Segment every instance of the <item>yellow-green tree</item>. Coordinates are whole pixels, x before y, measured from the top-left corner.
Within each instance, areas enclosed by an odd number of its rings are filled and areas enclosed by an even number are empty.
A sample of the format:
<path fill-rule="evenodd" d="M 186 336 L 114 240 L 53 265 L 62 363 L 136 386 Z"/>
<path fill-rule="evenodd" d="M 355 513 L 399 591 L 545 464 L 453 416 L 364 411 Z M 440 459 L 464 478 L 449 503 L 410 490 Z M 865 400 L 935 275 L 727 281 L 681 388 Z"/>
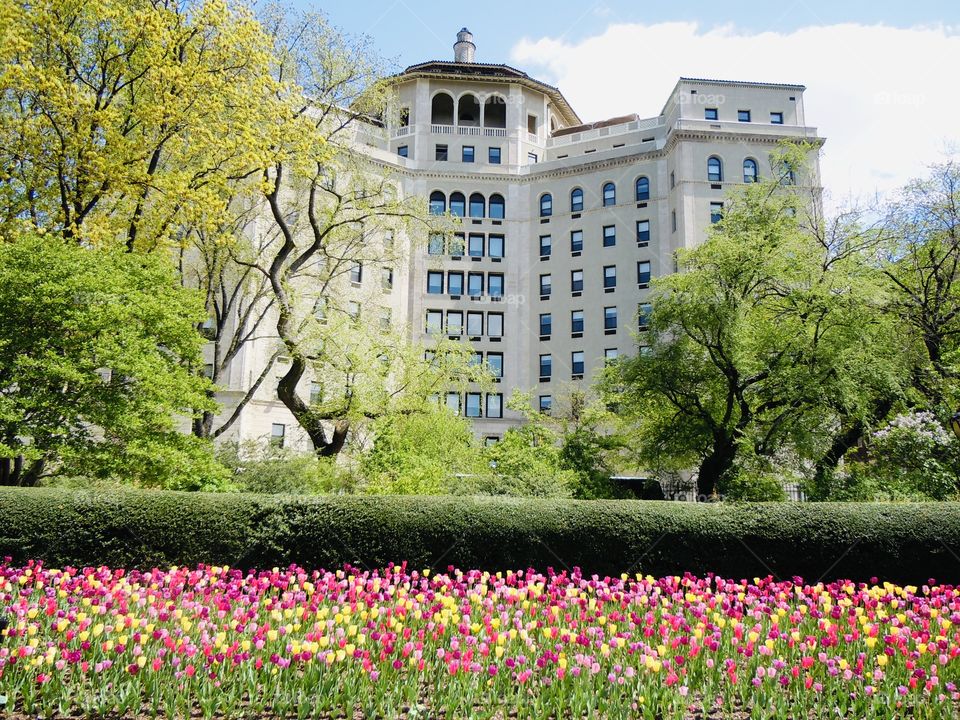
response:
<path fill-rule="evenodd" d="M 129 249 L 152 250 L 177 237 L 184 227 L 213 222 L 222 209 L 227 187 L 263 164 L 264 116 L 271 116 L 270 101 L 278 95 L 271 68 L 271 42 L 248 8 L 217 0 L 158 2 L 147 0 L 0 0 L 0 211 L 0 230 L 9 237 L 16 226 L 31 225 L 95 247 L 121 242 Z"/>

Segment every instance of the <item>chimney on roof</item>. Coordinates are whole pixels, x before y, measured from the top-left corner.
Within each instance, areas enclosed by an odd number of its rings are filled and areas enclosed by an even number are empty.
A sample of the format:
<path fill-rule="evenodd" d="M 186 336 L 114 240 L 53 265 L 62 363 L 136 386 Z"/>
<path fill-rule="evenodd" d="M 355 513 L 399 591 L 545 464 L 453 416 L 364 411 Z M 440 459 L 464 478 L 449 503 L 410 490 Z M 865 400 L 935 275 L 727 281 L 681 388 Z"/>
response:
<path fill-rule="evenodd" d="M 454 45 L 455 57 L 455 62 L 460 63 L 473 63 L 474 61 L 476 47 L 473 41 L 473 35 L 465 26 L 457 35 L 457 41 Z"/>

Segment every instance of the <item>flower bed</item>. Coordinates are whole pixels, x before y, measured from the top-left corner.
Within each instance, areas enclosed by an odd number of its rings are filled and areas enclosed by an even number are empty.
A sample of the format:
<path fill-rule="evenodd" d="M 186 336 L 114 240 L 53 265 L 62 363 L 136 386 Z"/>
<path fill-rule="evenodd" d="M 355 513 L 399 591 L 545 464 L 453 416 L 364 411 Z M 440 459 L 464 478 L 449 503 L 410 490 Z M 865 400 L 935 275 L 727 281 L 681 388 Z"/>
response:
<path fill-rule="evenodd" d="M 141 572 L 101 568 L 53 570 L 34 563 L 21 567 L 0 564 L 0 605 L 11 623 L 0 640 L 0 698 L 13 716 L 118 715 L 206 716 L 383 717 L 617 717 L 672 718 L 715 716 L 780 718 L 844 716 L 854 718 L 947 717 L 958 707 L 960 674 L 960 591 L 952 586 L 905 587 L 842 582 L 812 585 L 769 579 L 734 581 L 711 577 L 582 577 L 578 572 L 558 574 L 412 571 L 400 566 L 378 571 L 309 572 L 296 567 L 248 573 L 224 567 L 174 568 Z"/>

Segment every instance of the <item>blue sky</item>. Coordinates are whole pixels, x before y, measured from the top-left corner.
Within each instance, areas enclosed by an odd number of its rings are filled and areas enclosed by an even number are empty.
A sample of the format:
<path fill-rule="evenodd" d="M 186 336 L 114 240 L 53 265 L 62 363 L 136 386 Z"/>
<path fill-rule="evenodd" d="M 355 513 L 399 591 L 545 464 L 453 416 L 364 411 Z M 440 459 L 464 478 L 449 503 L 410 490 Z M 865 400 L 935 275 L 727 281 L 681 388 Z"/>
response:
<path fill-rule="evenodd" d="M 960 24 L 960 2 L 956 0 L 838 0 L 828 1 L 818 0 L 747 2 L 732 0 L 685 0 L 681 2 L 638 2 L 634 0 L 599 0 L 540 2 L 528 0 L 474 0 L 470 2 L 417 2 L 413 0 L 364 0 L 321 2 L 294 0 L 296 6 L 323 10 L 343 32 L 369 35 L 375 40 L 383 55 L 402 67 L 429 59 L 445 59 L 451 56 L 455 32 L 465 25 L 477 36 L 478 62 L 509 62 L 511 49 L 521 38 L 553 37 L 575 42 L 600 33 L 613 23 L 656 23 L 668 21 L 695 21 L 706 27 L 733 23 L 741 30 L 753 33 L 775 30 L 783 32 L 810 25 L 827 25 L 849 22 L 872 24 L 881 23 L 903 28 L 921 24 Z"/>
<path fill-rule="evenodd" d="M 403 0 L 341 0 L 317 4 L 302 0 L 292 0 L 295 6 L 324 10 L 333 24 L 346 34 L 369 36 L 393 71 L 429 59 L 452 59 L 456 31 L 466 25 L 475 35 L 478 62 L 509 63 L 546 82 L 558 86 L 585 122 L 636 112 L 643 117 L 657 116 L 679 76 L 803 84 L 807 123 L 827 139 L 821 163 L 824 184 L 840 205 L 870 203 L 926 172 L 930 164 L 960 157 L 960 92 L 956 88 L 956 73 L 960 65 L 960 0 L 772 0 L 740 3 L 735 0 L 674 0 L 670 1 L 606 0 L 535 2 L 528 0 L 476 0 L 464 3 Z"/>

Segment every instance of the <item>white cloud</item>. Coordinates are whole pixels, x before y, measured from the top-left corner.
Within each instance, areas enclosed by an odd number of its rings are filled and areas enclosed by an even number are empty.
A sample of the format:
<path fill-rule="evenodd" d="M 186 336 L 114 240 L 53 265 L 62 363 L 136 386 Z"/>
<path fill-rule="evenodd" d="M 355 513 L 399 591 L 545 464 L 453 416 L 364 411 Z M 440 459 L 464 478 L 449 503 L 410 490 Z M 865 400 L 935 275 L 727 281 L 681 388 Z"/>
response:
<path fill-rule="evenodd" d="M 731 25 L 707 29 L 685 22 L 610 25 L 603 34 L 572 44 L 558 38 L 522 39 L 512 50 L 513 63 L 558 86 L 586 122 L 633 112 L 647 118 L 658 114 L 679 76 L 805 84 L 808 88 L 804 96 L 807 122 L 827 138 L 822 165 L 824 183 L 835 199 L 851 195 L 865 199 L 891 190 L 924 173 L 926 165 L 946 159 L 948 150 L 960 152 L 960 89 L 955 82 L 960 60 L 960 35 L 957 28 L 938 26 L 903 29 L 880 25 L 840 24 L 800 28 L 792 32 L 745 33 Z"/>

